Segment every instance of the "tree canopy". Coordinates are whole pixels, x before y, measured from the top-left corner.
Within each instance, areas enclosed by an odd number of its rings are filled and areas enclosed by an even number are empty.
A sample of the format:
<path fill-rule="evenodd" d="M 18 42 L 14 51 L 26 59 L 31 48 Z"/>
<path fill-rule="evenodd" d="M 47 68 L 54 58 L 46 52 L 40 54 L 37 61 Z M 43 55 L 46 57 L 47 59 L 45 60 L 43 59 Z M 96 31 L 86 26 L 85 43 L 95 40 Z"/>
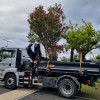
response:
<path fill-rule="evenodd" d="M 50 6 L 47 10 L 49 11 L 47 12 L 45 11 L 41 5 L 35 8 L 35 9 L 29 16 L 28 22 L 30 26 L 30 31 L 28 35 L 29 42 L 34 43 L 34 42 L 38 42 L 42 43 L 46 51 L 48 51 L 47 46 L 56 46 L 57 42 L 61 39 L 61 34 L 65 33 L 69 27 L 64 23 L 65 17 L 64 13 L 61 7 L 61 4 L 57 5 L 59 4 L 55 4 L 55 6 Z M 50 48 L 52 49 L 52 52 L 54 52 L 54 48 Z M 55 52 L 56 53 L 52 55 L 54 55 L 57 53 Z"/>
<path fill-rule="evenodd" d="M 94 30 L 91 22 L 86 22 L 86 21 L 82 19 L 82 21 L 84 25 L 80 26 L 79 27 L 77 23 L 73 25 L 71 23 L 70 26 L 70 30 L 63 35 L 63 36 L 67 41 L 67 43 L 69 47 L 78 50 L 76 51 L 80 53 L 80 51 L 83 55 L 83 59 L 84 61 L 84 56 L 89 52 L 94 49 L 98 48 L 99 40 L 98 38 L 100 38 L 100 32 L 95 30 L 95 28 Z"/>
<path fill-rule="evenodd" d="M 100 63 L 100 55 L 99 53 L 96 57 L 96 58 Z"/>
<path fill-rule="evenodd" d="M 67 50 L 71 49 L 70 56 L 70 62 L 73 62 L 74 60 L 73 56 L 74 58 L 74 49 L 75 49 L 73 45 L 69 43 L 70 39 L 72 39 L 73 34 L 76 32 L 78 24 L 76 23 L 72 24 L 71 20 L 69 20 L 69 26 L 70 28 L 68 32 L 64 34 L 63 35 L 63 39 L 64 37 L 67 41 L 66 46 L 66 50 Z M 70 35 L 70 36 L 69 37 L 69 35 Z"/>

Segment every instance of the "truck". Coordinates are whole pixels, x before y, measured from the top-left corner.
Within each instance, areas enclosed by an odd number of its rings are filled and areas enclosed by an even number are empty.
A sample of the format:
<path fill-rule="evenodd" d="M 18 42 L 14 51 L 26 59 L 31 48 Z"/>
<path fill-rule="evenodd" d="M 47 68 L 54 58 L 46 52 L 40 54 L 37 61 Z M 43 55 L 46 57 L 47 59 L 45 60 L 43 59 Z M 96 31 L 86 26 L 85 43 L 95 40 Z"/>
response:
<path fill-rule="evenodd" d="M 95 82 L 100 78 L 100 63 L 86 62 L 82 62 L 82 73 L 80 73 L 80 62 L 67 62 L 53 61 L 45 57 L 42 57 L 41 51 L 40 48 L 40 44 L 35 44 L 34 47 L 34 52 L 32 49 L 32 44 L 30 44 L 27 48 L 23 49 L 24 48 L 15 48 L 5 47 L 0 50 L 0 80 L 5 82 L 4 83 L 5 87 L 9 89 L 16 89 L 17 87 L 24 86 L 30 86 L 35 85 L 39 83 L 46 87 L 55 87 L 57 88 L 60 95 L 67 98 L 73 98 L 75 97 L 77 92 L 81 89 L 81 84 L 84 84 L 93 87 L 93 86 L 96 88 Z"/>

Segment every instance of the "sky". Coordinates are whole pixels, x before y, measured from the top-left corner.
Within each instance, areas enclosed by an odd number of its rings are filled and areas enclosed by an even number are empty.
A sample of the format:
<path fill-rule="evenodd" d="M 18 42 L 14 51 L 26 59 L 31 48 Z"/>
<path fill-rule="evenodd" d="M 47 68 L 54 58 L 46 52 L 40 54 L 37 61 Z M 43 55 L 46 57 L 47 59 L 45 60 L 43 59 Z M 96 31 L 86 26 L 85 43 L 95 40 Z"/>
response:
<path fill-rule="evenodd" d="M 27 47 L 29 43 L 28 42 L 27 35 L 29 32 L 29 25 L 27 21 L 29 14 L 33 12 L 36 6 L 37 7 L 39 5 L 43 5 L 45 10 L 51 5 L 54 5 L 56 3 L 61 3 L 62 7 L 63 10 L 66 17 L 66 19 L 65 21 L 68 26 L 69 20 L 73 21 L 71 22 L 74 23 L 79 23 L 77 24 L 82 25 L 81 19 L 92 22 L 94 29 L 99 30 L 100 30 L 100 0 L 0 0 L 0 47 L 5 46 L 6 46 L 7 42 L 2 39 L 5 39 L 12 42 L 10 43 L 9 41 L 9 46 L 12 47 Z M 93 50 L 93 51 L 93 55 L 92 55 L 88 54 L 87 57 L 88 58 L 93 56 L 94 55 L 97 55 L 100 51 L 100 50 Z M 62 39 L 59 42 L 59 44 L 62 44 L 66 41 Z M 65 56 L 65 54 L 60 54 L 60 58 L 61 57 Z M 68 57 L 69 55 L 69 51 L 67 55 Z"/>

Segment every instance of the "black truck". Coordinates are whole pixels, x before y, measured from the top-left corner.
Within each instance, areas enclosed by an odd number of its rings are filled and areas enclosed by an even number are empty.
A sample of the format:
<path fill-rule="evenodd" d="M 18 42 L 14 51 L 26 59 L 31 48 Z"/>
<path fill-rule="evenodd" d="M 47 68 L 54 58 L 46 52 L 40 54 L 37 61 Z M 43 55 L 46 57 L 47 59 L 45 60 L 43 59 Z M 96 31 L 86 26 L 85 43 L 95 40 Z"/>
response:
<path fill-rule="evenodd" d="M 19 86 L 31 86 L 35 84 L 42 83 L 43 86 L 50 87 L 57 87 L 60 95 L 67 98 L 74 98 L 78 90 L 81 89 L 81 84 L 85 84 L 92 87 L 94 86 L 96 89 L 95 83 L 98 79 L 100 76 L 100 63 L 86 62 L 82 62 L 82 69 L 80 73 L 80 62 L 69 62 L 51 61 L 50 59 L 42 57 L 40 46 L 39 44 L 35 44 L 34 49 L 34 53 L 31 48 L 32 44 L 30 44 L 26 49 L 16 48 L 3 48 L 0 52 L 1 52 L 0 57 L 0 77 L 5 84 L 5 87 L 8 88 L 13 89 Z M 11 54 L 9 56 L 5 55 L 6 52 L 7 55 L 7 53 Z"/>

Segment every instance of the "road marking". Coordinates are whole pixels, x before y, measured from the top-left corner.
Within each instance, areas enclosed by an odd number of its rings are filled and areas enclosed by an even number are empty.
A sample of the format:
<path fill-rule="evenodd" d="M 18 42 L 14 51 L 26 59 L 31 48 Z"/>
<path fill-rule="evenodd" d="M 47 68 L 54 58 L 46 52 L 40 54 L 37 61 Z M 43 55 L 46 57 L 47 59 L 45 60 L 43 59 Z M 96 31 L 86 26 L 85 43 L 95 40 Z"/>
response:
<path fill-rule="evenodd" d="M 37 91 L 33 91 L 23 96 L 16 99 L 14 100 L 19 100 L 25 97 L 34 93 L 35 92 Z"/>
<path fill-rule="evenodd" d="M 32 90 L 34 89 L 26 89 L 22 88 L 20 89 L 14 90 L 0 95 L 0 100 L 19 100 L 19 98 L 23 97 L 32 93 L 36 91 L 37 89 Z"/>

